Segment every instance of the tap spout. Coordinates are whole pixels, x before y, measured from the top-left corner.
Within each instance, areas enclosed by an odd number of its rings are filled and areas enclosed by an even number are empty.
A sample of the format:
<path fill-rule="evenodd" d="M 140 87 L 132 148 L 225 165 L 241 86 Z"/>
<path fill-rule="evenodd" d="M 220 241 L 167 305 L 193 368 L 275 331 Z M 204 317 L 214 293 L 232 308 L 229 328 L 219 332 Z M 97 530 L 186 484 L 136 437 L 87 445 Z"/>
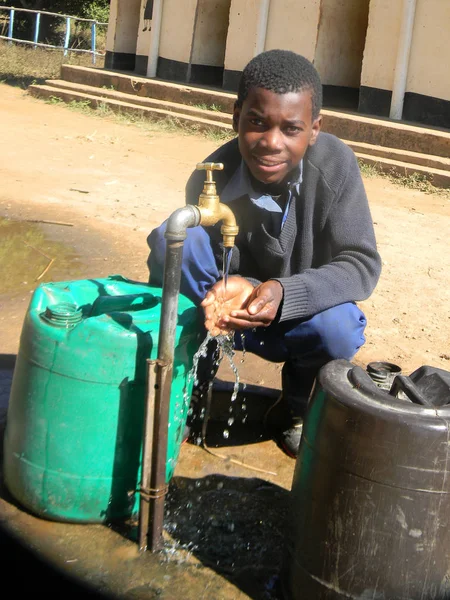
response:
<path fill-rule="evenodd" d="M 224 247 L 233 247 L 235 242 L 235 238 L 239 231 L 234 214 L 228 206 L 220 202 L 219 202 L 212 207 L 203 205 L 199 205 L 197 208 L 200 214 L 200 224 L 208 226 L 209 225 L 214 225 L 219 222 L 222 221 L 221 232 L 223 239 L 223 243 Z"/>
<path fill-rule="evenodd" d="M 197 163 L 197 170 L 206 170 L 206 177 L 203 190 L 199 197 L 198 209 L 200 212 L 201 218 L 200 223 L 206 226 L 210 226 L 214 225 L 220 221 L 222 222 L 221 231 L 223 238 L 223 243 L 225 247 L 233 247 L 239 229 L 236 223 L 235 217 L 231 209 L 226 205 L 221 202 L 216 190 L 216 186 L 212 175 L 214 170 L 223 170 L 224 166 L 222 163 Z"/>

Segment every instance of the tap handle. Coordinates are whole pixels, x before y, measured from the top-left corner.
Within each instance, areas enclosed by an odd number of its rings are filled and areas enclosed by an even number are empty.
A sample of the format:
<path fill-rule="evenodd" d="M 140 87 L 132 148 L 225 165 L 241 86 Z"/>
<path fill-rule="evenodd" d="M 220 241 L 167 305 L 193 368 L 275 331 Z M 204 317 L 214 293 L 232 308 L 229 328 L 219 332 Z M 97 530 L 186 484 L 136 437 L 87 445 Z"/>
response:
<path fill-rule="evenodd" d="M 199 163 L 196 165 L 196 169 L 199 170 L 205 170 L 206 172 L 206 182 L 210 183 L 213 182 L 213 171 L 216 170 L 221 170 L 225 169 L 223 163 L 204 162 L 206 163 Z"/>

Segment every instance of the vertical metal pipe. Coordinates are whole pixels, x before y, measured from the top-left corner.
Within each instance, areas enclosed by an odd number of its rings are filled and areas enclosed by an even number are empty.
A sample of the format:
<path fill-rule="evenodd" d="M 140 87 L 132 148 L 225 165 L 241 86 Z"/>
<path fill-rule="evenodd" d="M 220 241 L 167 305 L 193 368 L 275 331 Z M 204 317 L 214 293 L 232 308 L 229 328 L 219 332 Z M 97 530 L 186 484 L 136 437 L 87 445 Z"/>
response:
<path fill-rule="evenodd" d="M 159 52 L 162 17 L 163 0 L 154 0 L 151 29 L 151 40 L 148 60 L 147 73 L 147 77 L 156 77 Z"/>
<path fill-rule="evenodd" d="M 183 248 L 187 228 L 199 225 L 201 216 L 197 207 L 188 205 L 175 211 L 168 220 L 165 236 L 166 240 L 166 248 L 162 292 L 162 301 L 158 348 L 158 357 L 156 363 L 156 379 L 154 401 L 154 423 L 152 444 L 145 443 L 142 462 L 147 465 L 151 462 L 151 484 L 149 498 L 149 511 L 147 544 L 152 552 L 161 549 L 163 545 L 164 502 L 167 491 L 166 472 L 168 441 L 168 429 L 176 333 L 178 318 L 178 304 L 181 276 Z M 142 529 L 146 526 L 144 513 L 142 516 Z M 142 512 L 147 509 L 142 502 Z M 142 550 L 146 544 L 141 540 Z M 141 531 L 140 539 L 145 534 Z"/>
<path fill-rule="evenodd" d="M 93 22 L 91 26 L 91 43 L 92 59 L 92 63 L 96 65 L 96 30 L 97 32 L 96 26 L 96 22 Z"/>
<path fill-rule="evenodd" d="M 261 0 L 260 5 L 258 21 L 257 30 L 257 34 L 255 46 L 255 56 L 260 53 L 264 51 L 267 33 L 268 20 L 270 5 L 270 0 Z"/>
<path fill-rule="evenodd" d="M 155 360 L 147 360 L 147 382 L 144 421 L 142 458 L 140 492 L 139 517 L 138 539 L 140 551 L 146 550 L 148 545 L 147 539 L 149 528 L 150 509 L 152 458 L 153 441 L 154 437 L 155 411 L 155 397 L 157 382 L 156 383 L 157 375 L 156 373 L 157 367 Z"/>
<path fill-rule="evenodd" d="M 163 548 L 163 532 L 165 497 L 167 493 L 166 473 L 168 438 L 168 424 L 173 366 L 172 362 L 168 363 L 157 360 L 157 381 L 155 399 L 155 418 L 152 457 L 151 482 L 151 490 L 149 507 L 150 511 L 150 520 L 148 532 L 148 545 L 152 553 Z"/>
<path fill-rule="evenodd" d="M 15 12 L 14 9 L 11 9 L 10 12 L 10 16 L 8 30 L 8 37 L 11 38 L 13 37 L 13 33 L 14 21 Z M 10 44 L 13 42 L 9 42 Z"/>
<path fill-rule="evenodd" d="M 141 549 L 149 548 L 152 552 L 162 549 L 163 543 L 164 500 L 167 492 L 166 475 L 167 452 L 168 446 L 168 426 L 173 370 L 173 361 L 175 346 L 176 329 L 178 317 L 178 301 L 181 277 L 183 241 L 167 240 L 163 281 L 162 302 L 159 339 L 158 344 L 158 359 L 156 363 L 156 382 L 154 386 L 154 402 L 152 397 L 153 392 L 149 384 L 149 395 L 147 401 L 155 404 L 154 417 L 153 438 L 148 433 L 143 450 L 142 468 L 148 469 L 151 463 L 150 487 L 148 497 L 149 518 L 145 514 L 147 510 L 145 497 L 141 499 L 139 520 L 140 524 L 139 544 Z M 147 412 L 146 423 L 149 418 L 150 408 Z M 146 487 L 144 479 L 141 487 Z M 147 541 L 143 540 L 147 534 Z"/>
<path fill-rule="evenodd" d="M 70 35 L 71 21 L 70 17 L 66 17 L 66 28 L 64 46 L 64 55 L 65 57 L 68 53 L 68 49 L 70 40 Z"/>
<path fill-rule="evenodd" d="M 40 22 L 40 14 L 38 11 L 36 14 L 35 28 L 34 35 L 34 43 L 37 44 L 39 36 Z M 33 48 L 37 48 L 36 44 Z"/>
<path fill-rule="evenodd" d="M 173 362 L 173 357 L 175 342 L 176 328 L 178 316 L 178 300 L 181 278 L 182 256 L 184 242 L 167 239 L 166 244 L 166 251 L 163 281 L 162 303 L 160 331 L 164 334 L 160 336 L 160 342 L 158 348 L 158 357 L 160 360 Z"/>
<path fill-rule="evenodd" d="M 403 0 L 403 4 L 402 19 L 398 44 L 397 54 L 392 97 L 390 111 L 390 118 L 398 120 L 402 119 L 404 101 L 408 72 L 409 61 L 411 48 L 416 4 L 416 0 Z"/>

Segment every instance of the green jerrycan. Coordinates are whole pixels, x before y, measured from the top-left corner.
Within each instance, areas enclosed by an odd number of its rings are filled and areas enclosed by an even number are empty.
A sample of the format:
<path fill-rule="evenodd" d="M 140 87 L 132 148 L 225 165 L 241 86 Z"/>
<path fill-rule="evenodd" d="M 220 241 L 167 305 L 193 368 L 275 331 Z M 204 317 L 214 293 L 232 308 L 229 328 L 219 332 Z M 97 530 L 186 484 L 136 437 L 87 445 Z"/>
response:
<path fill-rule="evenodd" d="M 52 520 L 74 522 L 107 522 L 132 516 L 138 512 L 144 414 L 146 393 L 147 359 L 157 359 L 162 290 L 128 280 L 117 274 L 106 278 L 43 284 L 34 291 L 24 322 L 11 390 L 4 441 L 4 478 L 8 490 L 23 506 L 39 516 Z M 193 383 L 190 372 L 193 358 L 199 344 L 197 309 L 189 300 L 180 294 L 175 343 L 173 378 L 169 415 L 166 479 L 170 481 L 178 459 Z"/>

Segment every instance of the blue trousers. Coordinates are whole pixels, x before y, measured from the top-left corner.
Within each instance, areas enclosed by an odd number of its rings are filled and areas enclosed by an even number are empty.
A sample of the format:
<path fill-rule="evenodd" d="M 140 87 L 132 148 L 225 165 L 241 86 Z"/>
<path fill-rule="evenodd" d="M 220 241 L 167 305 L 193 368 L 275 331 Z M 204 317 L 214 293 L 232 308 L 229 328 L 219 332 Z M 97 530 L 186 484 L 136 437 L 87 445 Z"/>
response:
<path fill-rule="evenodd" d="M 294 416 L 303 416 L 307 406 L 309 396 L 317 374 L 321 367 L 331 360 L 342 358 L 350 361 L 365 341 L 364 332 L 366 325 L 366 317 L 355 303 L 349 302 L 332 307 L 308 318 L 274 322 L 267 328 L 262 327 L 245 330 L 242 335 L 236 334 L 234 338 L 235 350 L 242 350 L 242 338 L 244 338 L 245 351 L 253 353 L 268 361 L 284 363 L 282 371 L 282 382 L 283 396 L 287 401 Z M 198 306 L 214 283 L 221 277 L 211 247 L 209 237 L 200 225 L 187 230 L 187 237 L 184 243 L 180 292 L 189 298 Z M 148 262 L 150 273 L 150 285 L 162 286 L 166 243 L 164 236 L 165 222 L 160 227 L 152 231 L 148 238 L 148 243 L 151 251 Z"/>

